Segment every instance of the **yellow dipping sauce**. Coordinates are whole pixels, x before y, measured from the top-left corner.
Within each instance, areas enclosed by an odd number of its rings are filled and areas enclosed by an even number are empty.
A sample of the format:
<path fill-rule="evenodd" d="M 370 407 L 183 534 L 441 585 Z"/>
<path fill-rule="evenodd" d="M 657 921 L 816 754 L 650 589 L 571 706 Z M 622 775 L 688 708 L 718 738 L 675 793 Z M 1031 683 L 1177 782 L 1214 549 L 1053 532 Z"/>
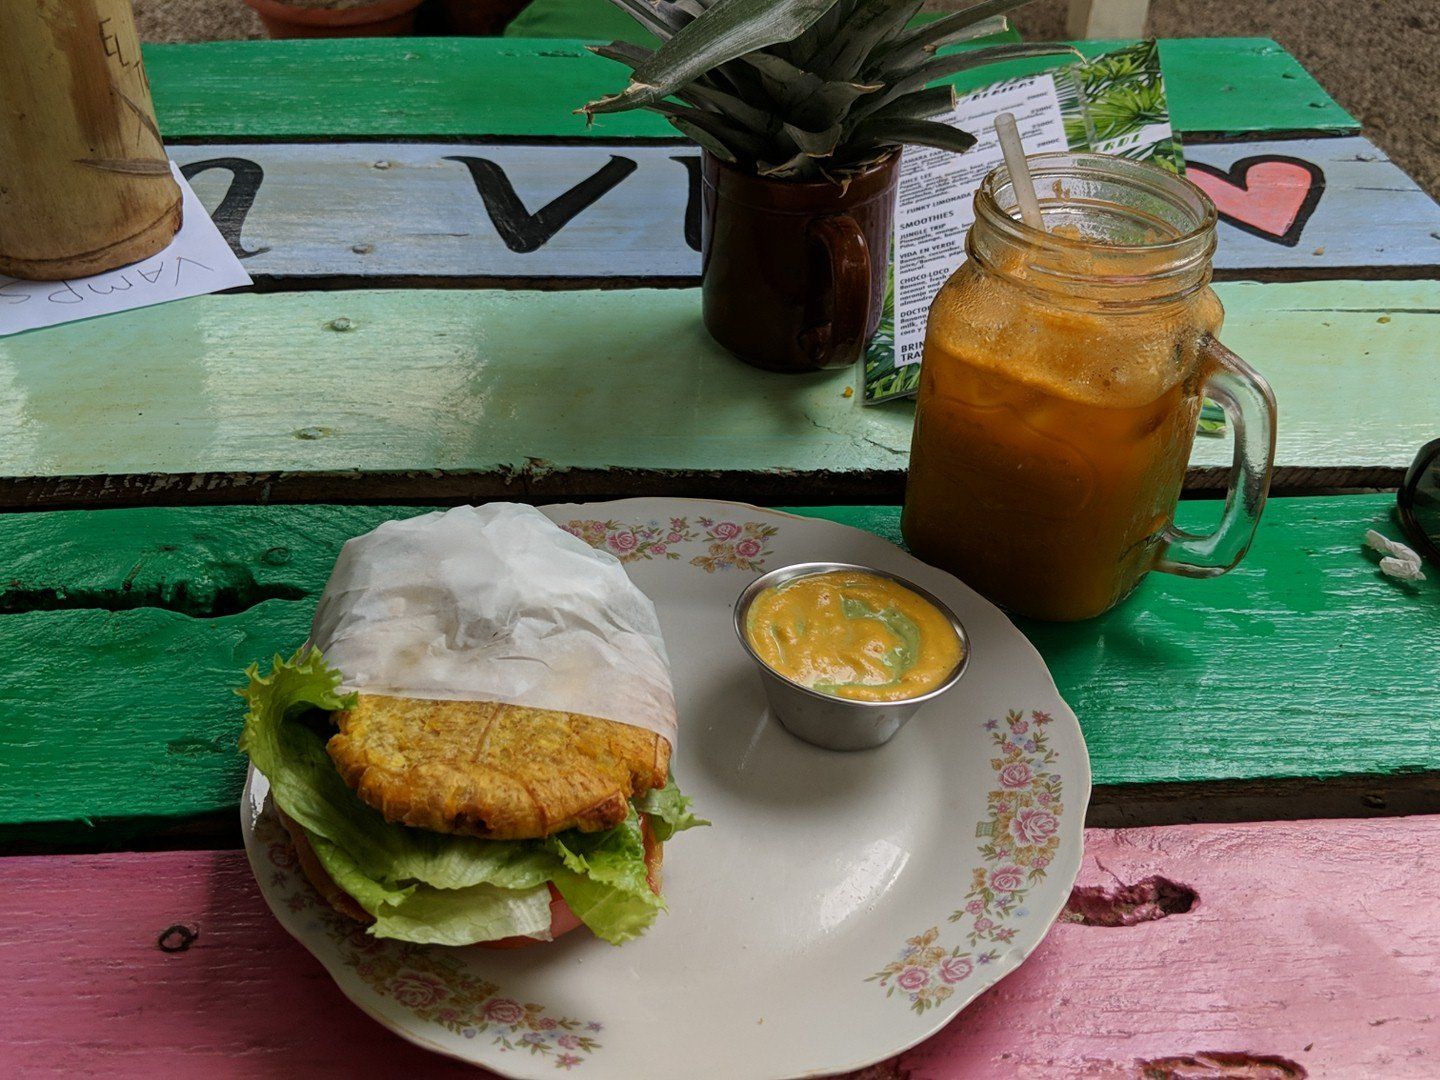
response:
<path fill-rule="evenodd" d="M 859 571 L 832 571 L 799 577 L 768 588 L 755 597 L 746 613 L 745 630 L 748 642 L 760 658 L 776 672 L 816 692 L 862 701 L 898 701 L 921 695 L 940 687 L 962 658 L 962 644 L 949 619 L 932 604 L 913 591 L 883 576 Z"/>

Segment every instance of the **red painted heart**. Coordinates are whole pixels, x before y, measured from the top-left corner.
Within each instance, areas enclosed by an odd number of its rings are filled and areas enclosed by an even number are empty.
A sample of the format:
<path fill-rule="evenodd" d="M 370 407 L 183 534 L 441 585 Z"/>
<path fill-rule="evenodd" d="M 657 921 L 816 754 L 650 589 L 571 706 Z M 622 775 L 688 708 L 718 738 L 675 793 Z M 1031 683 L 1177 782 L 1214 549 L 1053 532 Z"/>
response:
<path fill-rule="evenodd" d="M 1253 235 L 1288 246 L 1296 245 L 1325 188 L 1325 175 L 1316 164 L 1301 159 L 1276 155 L 1262 155 L 1239 160 L 1227 171 L 1199 162 L 1187 162 L 1187 177 L 1210 196 L 1223 220 Z"/>

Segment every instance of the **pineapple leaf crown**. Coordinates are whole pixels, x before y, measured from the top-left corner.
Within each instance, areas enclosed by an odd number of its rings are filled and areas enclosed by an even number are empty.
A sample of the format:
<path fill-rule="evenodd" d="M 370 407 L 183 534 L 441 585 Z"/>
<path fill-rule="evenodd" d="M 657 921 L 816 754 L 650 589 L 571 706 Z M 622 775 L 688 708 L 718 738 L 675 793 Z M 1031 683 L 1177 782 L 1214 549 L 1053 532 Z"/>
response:
<path fill-rule="evenodd" d="M 993 61 L 1077 52 L 1067 45 L 1007 44 L 939 56 L 938 48 L 1005 30 L 1004 14 L 1029 0 L 987 0 L 929 23 L 909 27 L 923 0 L 610 0 L 662 41 L 657 50 L 621 41 L 590 48 L 599 55 L 627 65 L 632 72 L 628 87 L 577 109 L 591 119 L 596 114 L 644 107 L 665 116 L 678 130 L 721 159 L 764 176 L 801 181 L 833 180 L 841 183 L 906 143 L 963 152 L 975 143 L 975 136 L 933 119 L 955 107 L 956 95 L 951 85 L 929 86 L 932 82 Z"/>

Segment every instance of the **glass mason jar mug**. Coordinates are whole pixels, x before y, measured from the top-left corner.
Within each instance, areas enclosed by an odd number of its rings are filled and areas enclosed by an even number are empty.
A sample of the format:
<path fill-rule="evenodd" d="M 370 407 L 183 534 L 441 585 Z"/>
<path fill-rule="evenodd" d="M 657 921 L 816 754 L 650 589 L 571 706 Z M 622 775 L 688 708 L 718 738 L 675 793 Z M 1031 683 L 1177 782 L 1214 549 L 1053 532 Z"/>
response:
<path fill-rule="evenodd" d="M 1098 615 L 1123 599 L 1151 569 L 1195 577 L 1216 576 L 1236 566 L 1248 548 L 1267 495 L 1274 454 L 1275 402 L 1266 381 L 1215 339 L 1223 318 L 1223 307 L 1209 286 L 1217 214 L 1210 200 L 1194 185 L 1156 167 L 1104 155 L 1055 153 L 1029 157 L 1045 223 L 1043 232 L 1018 221 L 1013 187 L 1003 166 L 989 174 L 975 196 L 975 220 L 967 239 L 967 260 L 944 285 L 930 308 L 902 526 L 906 541 L 917 555 L 952 572 L 1012 612 L 1045 619 L 1076 620 Z M 1172 523 L 1203 399 L 1207 396 L 1220 403 L 1234 432 L 1235 452 L 1224 510 L 1215 531 L 1199 536 L 1183 532 Z"/>

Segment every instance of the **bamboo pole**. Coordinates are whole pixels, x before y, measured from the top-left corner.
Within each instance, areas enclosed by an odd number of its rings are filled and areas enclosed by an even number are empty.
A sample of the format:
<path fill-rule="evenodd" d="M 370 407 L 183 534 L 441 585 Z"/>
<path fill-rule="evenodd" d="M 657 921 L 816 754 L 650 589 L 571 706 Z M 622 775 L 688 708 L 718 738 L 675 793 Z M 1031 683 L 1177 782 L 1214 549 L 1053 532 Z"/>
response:
<path fill-rule="evenodd" d="M 165 248 L 181 225 L 181 192 L 171 174 L 155 119 L 129 0 L 0 0 L 0 171 L 0 275 L 47 280 L 86 276 L 143 259 Z"/>

